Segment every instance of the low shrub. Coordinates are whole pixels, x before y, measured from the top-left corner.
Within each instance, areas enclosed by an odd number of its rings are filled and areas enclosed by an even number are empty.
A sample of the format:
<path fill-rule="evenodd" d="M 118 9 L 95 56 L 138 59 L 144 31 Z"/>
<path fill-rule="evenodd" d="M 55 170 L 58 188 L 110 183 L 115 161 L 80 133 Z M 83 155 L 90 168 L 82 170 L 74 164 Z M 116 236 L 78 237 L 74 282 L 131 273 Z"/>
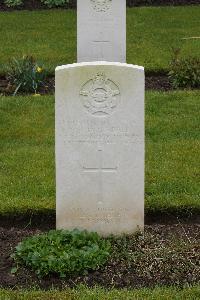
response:
<path fill-rule="evenodd" d="M 46 77 L 46 73 L 42 65 L 37 62 L 36 62 L 34 58 L 30 56 L 24 56 L 20 59 L 17 59 L 13 58 L 7 67 L 7 78 L 9 82 L 9 84 L 14 90 L 14 95 L 16 95 L 18 91 L 31 93 L 35 93 L 36 94 L 38 90 L 44 83 L 45 77 Z"/>
<path fill-rule="evenodd" d="M 23 4 L 23 0 L 4 0 L 4 4 L 5 2 L 6 6 L 11 7 L 15 7 L 19 6 Z"/>
<path fill-rule="evenodd" d="M 62 277 L 73 274 L 85 274 L 89 270 L 96 270 L 106 262 L 110 252 L 110 243 L 106 240 L 100 237 L 97 233 L 82 231 L 76 229 L 72 231 L 62 230 L 53 230 L 41 235 L 31 237 L 27 238 L 17 245 L 15 252 L 12 256 L 17 264 L 17 267 L 13 268 L 12 273 L 16 272 L 19 266 L 22 265 L 30 268 L 35 271 L 38 276 L 41 277 L 48 275 L 50 273 L 55 273 Z"/>
<path fill-rule="evenodd" d="M 40 2 L 44 4 L 48 7 L 50 8 L 59 7 L 65 6 L 65 5 L 70 3 L 70 0 L 40 0 Z M 4 0 L 5 5 L 8 7 L 13 7 L 13 8 L 24 4 L 25 1 L 23 0 Z"/>
<path fill-rule="evenodd" d="M 69 0 L 41 0 L 42 4 L 43 3 L 50 8 L 56 7 L 60 7 L 64 6 L 64 5 L 69 3 Z"/>
<path fill-rule="evenodd" d="M 200 59 L 195 57 L 183 58 L 180 57 L 180 51 L 181 50 L 177 49 L 173 51 L 173 57 L 170 64 L 170 70 L 168 74 L 170 80 L 174 88 L 199 88 L 200 86 Z"/>

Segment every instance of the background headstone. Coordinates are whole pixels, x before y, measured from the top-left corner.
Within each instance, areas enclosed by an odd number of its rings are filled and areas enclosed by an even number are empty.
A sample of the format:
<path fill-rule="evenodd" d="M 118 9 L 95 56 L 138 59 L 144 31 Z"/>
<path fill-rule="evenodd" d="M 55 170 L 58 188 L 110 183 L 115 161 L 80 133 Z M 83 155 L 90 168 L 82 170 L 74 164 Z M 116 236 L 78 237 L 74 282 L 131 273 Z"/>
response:
<path fill-rule="evenodd" d="M 78 62 L 99 61 L 126 62 L 126 0 L 77 0 L 77 54 Z"/>
<path fill-rule="evenodd" d="M 56 166 L 57 228 L 74 229 L 72 228 L 86 229 L 90 231 L 96 231 L 104 235 L 113 234 L 130 233 L 143 228 L 144 220 L 144 71 L 142 67 L 118 63 L 99 62 L 75 64 L 57 67 L 56 72 Z"/>

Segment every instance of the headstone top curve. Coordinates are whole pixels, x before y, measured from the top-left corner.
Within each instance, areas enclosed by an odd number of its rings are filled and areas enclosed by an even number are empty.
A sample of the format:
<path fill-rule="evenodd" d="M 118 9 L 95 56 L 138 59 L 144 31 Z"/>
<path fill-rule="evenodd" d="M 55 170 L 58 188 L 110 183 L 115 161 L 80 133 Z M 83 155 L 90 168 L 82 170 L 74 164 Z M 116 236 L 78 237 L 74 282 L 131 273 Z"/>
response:
<path fill-rule="evenodd" d="M 57 72 L 62 70 L 74 68 L 78 67 L 91 66 L 115 66 L 122 67 L 133 68 L 139 70 L 144 71 L 144 67 L 142 66 L 135 65 L 131 64 L 116 62 L 98 61 L 94 61 L 96 62 L 85 62 L 69 64 L 65 65 L 57 66 L 55 70 Z"/>

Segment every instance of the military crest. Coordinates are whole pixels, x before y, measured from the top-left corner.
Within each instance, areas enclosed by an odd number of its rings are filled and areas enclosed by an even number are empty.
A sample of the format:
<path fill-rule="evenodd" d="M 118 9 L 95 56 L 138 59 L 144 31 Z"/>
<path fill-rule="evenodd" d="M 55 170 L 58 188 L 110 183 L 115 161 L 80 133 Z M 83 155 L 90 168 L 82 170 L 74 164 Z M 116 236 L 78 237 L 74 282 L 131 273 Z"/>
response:
<path fill-rule="evenodd" d="M 112 0 L 91 0 L 92 5 L 94 10 L 96 10 L 98 12 L 104 12 L 108 10 L 110 8 Z"/>
<path fill-rule="evenodd" d="M 119 100 L 120 91 L 118 87 L 113 81 L 106 77 L 107 76 L 103 73 L 97 73 L 96 76 L 85 83 L 82 87 L 80 93 L 82 100 L 83 105 L 87 110 L 87 111 L 93 115 L 100 116 L 105 116 L 110 114 L 114 111 L 118 104 Z"/>

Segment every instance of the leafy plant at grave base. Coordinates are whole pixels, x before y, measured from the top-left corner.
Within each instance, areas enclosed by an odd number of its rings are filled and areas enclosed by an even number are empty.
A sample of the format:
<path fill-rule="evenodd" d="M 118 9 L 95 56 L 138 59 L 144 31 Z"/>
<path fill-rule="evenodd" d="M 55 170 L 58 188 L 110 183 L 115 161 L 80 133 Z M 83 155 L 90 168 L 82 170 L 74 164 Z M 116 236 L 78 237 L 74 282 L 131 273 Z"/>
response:
<path fill-rule="evenodd" d="M 17 59 L 13 58 L 10 62 L 10 63 L 7 67 L 7 78 L 9 82 L 9 86 L 13 87 L 14 91 L 14 95 L 16 95 L 18 91 L 24 92 L 28 92 L 32 93 L 33 92 L 36 94 L 39 88 L 43 85 L 44 85 L 44 81 L 46 77 L 46 73 L 45 70 L 42 65 L 35 61 L 35 59 L 31 56 L 24 56 L 20 59 Z"/>
<path fill-rule="evenodd" d="M 64 5 L 69 3 L 69 0 L 41 0 L 41 2 L 48 6 L 50 8 L 62 6 L 64 6 Z"/>
<path fill-rule="evenodd" d="M 4 0 L 4 3 L 7 4 L 5 5 L 9 7 L 13 7 L 20 6 L 22 3 L 23 5 L 23 0 Z"/>
<path fill-rule="evenodd" d="M 195 57 L 183 58 L 180 57 L 180 49 L 173 49 L 173 57 L 170 64 L 170 70 L 168 74 L 170 80 L 174 88 L 180 88 L 178 87 L 187 88 L 199 88 L 200 86 L 200 59 Z"/>
<path fill-rule="evenodd" d="M 101 266 L 105 264 L 110 254 L 110 245 L 109 241 L 102 238 L 96 233 L 92 232 L 82 231 L 76 229 L 72 231 L 62 230 L 52 230 L 47 233 L 40 235 L 27 238 L 20 243 L 19 243 L 11 257 L 15 260 L 17 266 L 13 268 L 11 272 L 15 273 L 20 265 L 28 267 L 35 271 L 38 276 L 43 277 L 51 273 L 57 273 L 61 277 L 66 277 L 67 275 L 78 274 L 85 274 L 89 270 L 96 270 Z"/>

